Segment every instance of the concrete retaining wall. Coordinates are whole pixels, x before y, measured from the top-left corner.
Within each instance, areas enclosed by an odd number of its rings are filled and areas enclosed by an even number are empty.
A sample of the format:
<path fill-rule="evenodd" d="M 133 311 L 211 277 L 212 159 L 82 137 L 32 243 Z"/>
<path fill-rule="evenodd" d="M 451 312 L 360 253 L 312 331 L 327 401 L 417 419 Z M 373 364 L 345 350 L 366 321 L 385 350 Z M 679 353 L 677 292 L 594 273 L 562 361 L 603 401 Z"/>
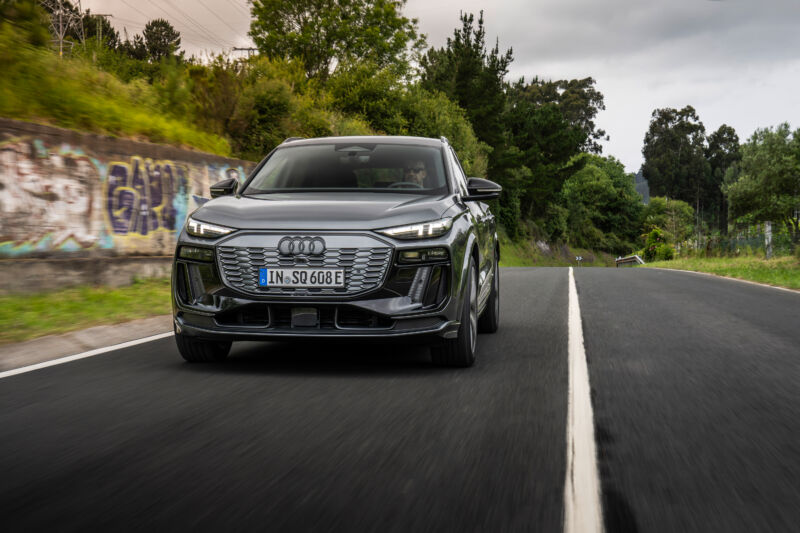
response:
<path fill-rule="evenodd" d="M 174 247 L 176 230 L 182 228 L 188 214 L 208 200 L 210 184 L 229 177 L 244 180 L 254 163 L 169 146 L 126 140 L 0 118 L 0 293 L 52 288 L 77 283 L 126 283 L 135 275 L 162 274 L 167 272 Z"/>

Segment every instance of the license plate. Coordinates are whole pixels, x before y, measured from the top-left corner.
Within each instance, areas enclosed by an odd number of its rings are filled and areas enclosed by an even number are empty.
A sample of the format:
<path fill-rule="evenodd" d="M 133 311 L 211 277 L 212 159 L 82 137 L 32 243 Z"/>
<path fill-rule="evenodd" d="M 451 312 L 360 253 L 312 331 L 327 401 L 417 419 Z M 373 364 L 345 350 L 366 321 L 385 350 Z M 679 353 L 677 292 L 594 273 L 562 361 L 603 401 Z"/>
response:
<path fill-rule="evenodd" d="M 345 287 L 345 273 L 344 269 L 323 269 L 301 268 L 259 268 L 259 286 L 264 287 L 291 288 L 341 288 Z"/>

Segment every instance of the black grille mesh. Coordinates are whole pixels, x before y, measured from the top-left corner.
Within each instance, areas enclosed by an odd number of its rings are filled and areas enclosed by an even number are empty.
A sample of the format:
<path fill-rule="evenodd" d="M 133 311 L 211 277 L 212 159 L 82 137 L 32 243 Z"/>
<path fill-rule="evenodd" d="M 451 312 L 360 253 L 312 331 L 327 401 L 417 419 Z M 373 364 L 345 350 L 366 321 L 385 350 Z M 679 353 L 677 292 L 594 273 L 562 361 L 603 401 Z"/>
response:
<path fill-rule="evenodd" d="M 391 247 L 381 247 L 365 249 L 351 248 L 327 249 L 321 256 L 281 256 L 276 248 L 244 247 L 221 246 L 217 249 L 219 268 L 225 283 L 234 289 L 253 294 L 268 295 L 316 296 L 323 295 L 352 295 L 379 287 L 383 281 L 391 261 Z M 345 288 L 294 288 L 260 287 L 258 283 L 258 270 L 263 267 L 283 267 L 340 268 L 345 270 Z"/>

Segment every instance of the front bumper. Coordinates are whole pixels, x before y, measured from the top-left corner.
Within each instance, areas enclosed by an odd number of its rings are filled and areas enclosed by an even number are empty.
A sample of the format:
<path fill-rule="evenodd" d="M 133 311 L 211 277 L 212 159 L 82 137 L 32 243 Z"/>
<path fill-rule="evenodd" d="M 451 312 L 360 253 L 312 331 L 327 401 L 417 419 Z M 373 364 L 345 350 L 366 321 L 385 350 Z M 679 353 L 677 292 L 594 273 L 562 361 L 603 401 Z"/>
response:
<path fill-rule="evenodd" d="M 230 262 L 226 257 L 217 255 L 219 249 L 204 244 L 215 251 L 215 261 L 196 261 L 180 257 L 180 246 L 195 246 L 200 243 L 182 239 L 177 247 L 172 279 L 173 310 L 175 331 L 184 335 L 217 340 L 324 339 L 400 340 L 434 342 L 457 336 L 459 326 L 457 308 L 452 292 L 453 269 L 449 260 L 415 265 L 398 264 L 396 260 L 397 247 L 386 260 L 385 275 L 380 284 L 360 293 L 336 295 L 316 294 L 257 294 L 247 285 L 244 290 L 230 282 Z M 310 323 L 294 319 L 297 312 L 313 317 Z M 247 272 L 255 269 L 249 257 Z M 416 276 L 420 269 L 428 269 L 424 276 Z M 347 279 L 357 279 L 354 269 Z"/>
<path fill-rule="evenodd" d="M 345 329 L 273 327 L 220 327 L 212 322 L 202 326 L 197 324 L 197 316 L 180 312 L 175 315 L 175 331 L 185 335 L 223 341 L 258 341 L 299 339 L 312 340 L 363 340 L 384 341 L 389 338 L 395 341 L 433 343 L 449 338 L 455 338 L 460 325 L 458 321 L 446 320 L 440 317 L 416 318 L 398 320 L 394 327 L 386 329 Z"/>

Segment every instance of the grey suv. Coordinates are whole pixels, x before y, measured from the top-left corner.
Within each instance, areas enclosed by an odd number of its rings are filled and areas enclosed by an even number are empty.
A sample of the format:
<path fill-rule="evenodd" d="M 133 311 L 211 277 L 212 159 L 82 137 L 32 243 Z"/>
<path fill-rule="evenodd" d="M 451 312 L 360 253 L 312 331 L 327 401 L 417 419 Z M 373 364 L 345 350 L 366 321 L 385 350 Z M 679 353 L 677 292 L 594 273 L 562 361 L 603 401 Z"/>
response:
<path fill-rule="evenodd" d="M 261 161 L 241 187 L 232 178 L 211 186 L 211 200 L 191 214 L 178 238 L 172 276 L 172 291 L 175 338 L 180 352 L 187 361 L 219 361 L 228 355 L 232 341 L 289 339 L 418 340 L 430 344 L 435 364 L 464 367 L 474 364 L 477 332 L 496 332 L 499 321 L 499 249 L 495 219 L 485 201 L 499 196 L 501 186 L 481 178 L 466 178 L 455 152 L 446 139 L 377 136 L 288 139 Z"/>

